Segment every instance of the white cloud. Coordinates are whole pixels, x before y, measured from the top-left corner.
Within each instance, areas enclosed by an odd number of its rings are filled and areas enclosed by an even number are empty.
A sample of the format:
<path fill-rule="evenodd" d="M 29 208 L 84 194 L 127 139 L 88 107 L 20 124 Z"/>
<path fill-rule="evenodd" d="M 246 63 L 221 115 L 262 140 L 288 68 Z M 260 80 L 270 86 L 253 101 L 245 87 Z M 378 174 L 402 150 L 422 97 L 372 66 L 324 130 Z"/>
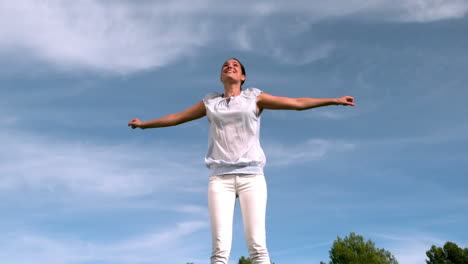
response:
<path fill-rule="evenodd" d="M 124 73 L 147 69 L 162 66 L 192 52 L 194 48 L 204 44 L 207 39 L 204 22 L 197 22 L 180 15 L 176 20 L 170 17 L 174 5 L 155 5 L 150 8 L 145 5 L 138 6 L 117 2 L 112 4 L 93 0 L 84 0 L 69 2 L 56 0 L 44 1 L 22 0 L 24 1 L 0 1 L 0 48 L 7 51 L 28 54 L 60 67 L 69 68 L 82 68 Z"/>
<path fill-rule="evenodd" d="M 332 244 L 332 242 L 328 241 L 324 242 L 319 242 L 301 245 L 296 247 L 286 248 L 288 249 L 283 249 L 275 251 L 275 255 L 293 255 L 298 253 L 296 252 L 304 251 L 312 249 L 319 248 L 330 247 Z"/>
<path fill-rule="evenodd" d="M 209 210 L 205 207 L 194 205 L 182 205 L 173 207 L 169 208 L 177 212 L 193 214 L 197 214 L 206 215 L 208 211 Z"/>
<path fill-rule="evenodd" d="M 250 51 L 253 49 L 250 36 L 249 35 L 249 29 L 247 24 L 243 24 L 245 25 L 241 25 L 235 34 L 231 37 L 233 41 L 237 43 L 238 44 L 238 48 L 242 49 L 240 50 Z"/>
<path fill-rule="evenodd" d="M 274 111 L 270 112 L 270 116 L 276 119 L 284 120 L 299 119 L 309 118 L 314 119 L 319 119 L 340 120 L 347 119 L 357 115 L 356 113 L 344 112 L 337 109 L 324 108 L 318 108 L 302 113 L 293 113 L 291 114 L 286 111 Z"/>
<path fill-rule="evenodd" d="M 391 137 L 376 139 L 370 139 L 362 140 L 361 143 L 364 146 L 383 148 L 381 146 L 406 147 L 412 144 L 424 144 L 428 145 L 439 144 L 450 142 L 458 142 L 466 140 L 468 137 L 468 125 L 462 124 L 458 124 L 448 127 L 438 127 L 431 130 L 422 132 L 420 134 L 403 137 Z M 458 155 L 452 154 L 449 158 L 459 159 Z"/>
<path fill-rule="evenodd" d="M 257 2 L 241 1 L 227 3 L 211 0 L 189 1 L 185 0 L 167 1 L 147 1 L 143 2 L 82 0 L 72 2 L 56 0 L 43 1 L 24 0 L 20 1 L 0 1 L 0 52 L 3 56 L 30 57 L 32 61 L 39 60 L 63 69 L 88 69 L 116 73 L 128 73 L 160 67 L 197 52 L 199 48 L 233 39 L 239 49 L 269 54 L 281 62 L 289 64 L 306 64 L 328 56 L 333 49 L 335 44 L 323 39 L 316 39 L 302 47 L 291 47 L 290 43 L 303 42 L 299 37 L 307 35 L 307 31 L 313 24 L 326 19 L 353 17 L 404 22 L 426 22 L 463 17 L 468 11 L 468 3 L 464 0 L 400 0 L 391 2 L 383 0 L 375 1 L 356 0 L 352 1 L 313 1 L 297 0 L 275 3 L 264 1 Z"/>
<path fill-rule="evenodd" d="M 110 263 L 153 263 L 158 260 L 169 264 L 173 259 L 178 263 L 193 261 L 192 256 L 200 256 L 199 252 L 209 252 L 208 246 L 203 243 L 192 243 L 200 239 L 200 232 L 205 232 L 208 225 L 206 207 L 191 203 L 185 203 L 183 199 L 168 202 L 169 196 L 180 192 L 177 188 L 200 186 L 205 186 L 206 177 L 187 178 L 186 175 L 205 175 L 207 172 L 196 172 L 205 168 L 197 165 L 201 161 L 185 147 L 184 152 L 166 144 L 156 145 L 147 152 L 139 146 L 137 151 L 130 145 L 93 145 L 83 142 L 69 142 L 58 139 L 36 136 L 9 129 L 0 133 L 0 195 L 6 199 L 5 207 L 8 211 L 14 202 L 22 204 L 25 193 L 28 198 L 25 206 L 33 210 L 40 210 L 40 218 L 45 221 L 61 221 L 63 216 L 69 214 L 81 216 L 96 217 L 93 213 L 116 209 L 121 212 L 127 210 L 138 213 L 139 209 L 165 213 L 154 223 L 158 223 L 174 215 L 183 216 L 186 220 L 133 237 L 121 237 L 108 242 L 100 242 L 88 237 L 83 238 L 72 227 L 62 231 L 55 229 L 53 233 L 34 233 L 23 231 L 24 227 L 15 220 L 8 228 L 13 231 L 0 239 L 0 258 L 5 263 L 28 264 L 55 264 L 101 262 Z M 25 217 L 26 227 L 35 228 L 37 218 Z M 174 248 L 179 249 L 176 257 L 172 254 Z M 22 216 L 27 213 L 16 207 Z M 97 236 L 103 237 L 98 231 Z M 182 158 L 182 162 L 175 161 Z"/>
<path fill-rule="evenodd" d="M 446 19 L 455 18 L 460 18 L 464 16 L 468 11 L 468 1 L 464 0 L 401 0 L 396 3 L 401 5 L 401 13 L 397 18 L 404 22 L 428 22 Z"/>
<path fill-rule="evenodd" d="M 19 233 L 14 233 L 6 234 L 3 241 L 0 241 L 0 257 L 4 263 L 27 264 L 31 263 L 40 264 L 55 264 L 101 262 L 122 263 L 154 263 L 155 261 L 159 263 L 184 263 L 188 261 L 201 250 L 209 252 L 208 246 L 203 246 L 203 243 L 193 243 L 196 233 L 204 230 L 209 224 L 201 221 L 187 221 L 185 222 L 179 222 L 162 230 L 157 230 L 151 233 L 115 241 L 100 243 L 84 241 L 76 237 L 64 237 Z M 174 249 L 177 249 L 177 254 L 174 254 Z"/>
<path fill-rule="evenodd" d="M 230 39 L 234 40 L 235 46 L 241 50 L 255 52 L 270 56 L 283 64 L 300 65 L 308 64 L 327 57 L 333 52 L 337 44 L 323 38 L 317 38 L 312 35 L 311 30 L 315 24 L 327 19 L 354 18 L 373 21 L 412 22 L 426 22 L 463 17 L 468 11 L 468 4 L 464 1 L 457 1 L 427 0 L 413 1 L 403 0 L 391 2 L 383 0 L 377 1 L 370 1 L 358 0 L 345 2 L 341 1 L 312 1 L 295 0 L 284 2 L 257 2 L 253 5 L 246 2 L 242 3 L 246 8 L 241 11 L 245 12 L 240 14 L 238 9 L 233 8 L 232 13 L 242 18 L 239 22 L 232 35 L 228 35 Z"/>
<path fill-rule="evenodd" d="M 180 238 L 186 235 L 190 234 L 203 228 L 209 225 L 205 222 L 196 222 L 183 222 L 179 223 L 174 227 L 164 231 L 142 236 L 143 237 L 133 238 L 107 247 L 107 250 L 112 251 L 120 252 L 128 250 L 139 250 L 143 249 L 150 250 L 154 250 L 155 248 L 161 250 L 162 245 L 167 247 L 176 243 L 177 243 Z"/>
<path fill-rule="evenodd" d="M 325 110 L 323 111 L 317 111 L 311 112 L 311 115 L 309 116 L 315 117 L 327 119 L 338 120 L 340 120 L 345 118 L 345 115 L 341 112 L 330 110 Z"/>
<path fill-rule="evenodd" d="M 205 1 L 205 5 L 213 6 L 210 10 L 221 10 L 222 13 L 241 14 L 245 14 L 249 16 L 261 16 L 265 17 L 279 15 L 283 16 L 288 14 L 301 17 L 306 15 L 311 23 L 326 19 L 355 16 L 359 16 L 360 18 L 367 17 L 378 20 L 387 19 L 394 21 L 411 22 L 426 22 L 463 17 L 468 11 L 468 4 L 466 0 L 398 0 L 394 1 L 380 0 L 372 1 L 360 0 L 344 1 L 338 0 L 322 1 L 292 0 L 286 2 L 256 1 L 254 4 L 249 1 L 237 1 L 235 5 L 231 4 L 223 4 L 213 1 Z M 244 8 L 235 8 L 242 5 Z M 208 10 L 198 9 L 205 12 Z"/>
<path fill-rule="evenodd" d="M 10 130 L 6 133 L 0 133 L 0 143 L 3 147 L 0 151 L 0 191 L 7 191 L 24 190 L 57 193 L 67 192 L 79 195 L 101 195 L 115 197 L 126 197 L 139 196 L 167 189 L 167 185 L 176 186 L 193 186 L 197 179 L 183 180 L 184 176 L 199 170 L 197 158 L 185 150 L 180 152 L 168 146 L 161 145 L 158 149 L 152 149 L 150 154 L 143 150 L 136 150 L 130 146 L 104 146 L 75 142 L 66 142 L 33 136 Z M 184 159 L 183 163 L 177 162 L 182 156 Z"/>
<path fill-rule="evenodd" d="M 264 16 L 269 15 L 273 13 L 278 11 L 278 7 L 273 3 L 269 2 L 261 2 L 259 1 L 252 4 L 252 8 L 253 14 Z"/>
<path fill-rule="evenodd" d="M 416 234 L 405 235 L 393 234 L 375 234 L 375 237 L 381 238 L 385 240 L 386 244 L 385 249 L 391 252 L 395 257 L 399 263 L 406 264 L 418 264 L 423 263 L 426 258 L 425 252 L 429 250 L 432 245 L 442 245 L 446 242 L 439 238 L 426 235 Z"/>
<path fill-rule="evenodd" d="M 352 143 L 338 140 L 314 139 L 310 139 L 305 142 L 299 143 L 292 145 L 282 144 L 270 142 L 263 144 L 267 157 L 268 164 L 272 166 L 287 166 L 292 164 L 309 162 L 314 161 L 321 160 L 332 153 L 352 150 L 356 148 L 356 145 Z"/>
<path fill-rule="evenodd" d="M 314 109 L 310 111 L 305 112 L 300 118 L 305 118 L 303 117 L 317 119 L 340 120 L 348 120 L 356 117 L 370 111 L 371 106 L 366 105 L 365 108 L 358 107 L 352 108 L 348 106 L 344 107 L 343 106 L 333 107 L 323 107 Z M 278 118 L 282 118 L 279 115 Z M 357 104 L 359 105 L 359 101 Z"/>
<path fill-rule="evenodd" d="M 278 3 L 273 8 L 270 6 L 268 14 L 275 13 L 294 13 L 297 15 L 306 14 L 310 17 L 310 21 L 319 21 L 324 19 L 345 17 L 350 16 L 368 17 L 377 20 L 387 19 L 392 21 L 409 22 L 428 22 L 446 19 L 461 18 L 468 12 L 468 2 L 465 0 L 398 0 L 394 1 L 380 0 L 373 1 L 359 0 L 348 1 L 344 2 L 340 0 L 322 1 L 317 1 L 294 0 L 286 2 Z"/>
<path fill-rule="evenodd" d="M 287 64 L 300 65 L 304 65 L 328 57 L 334 49 L 335 45 L 330 43 L 324 43 L 316 46 L 312 48 L 308 48 L 303 50 L 297 54 L 293 53 L 285 47 L 286 48 L 277 47 L 273 48 L 272 56 L 281 62 Z"/>

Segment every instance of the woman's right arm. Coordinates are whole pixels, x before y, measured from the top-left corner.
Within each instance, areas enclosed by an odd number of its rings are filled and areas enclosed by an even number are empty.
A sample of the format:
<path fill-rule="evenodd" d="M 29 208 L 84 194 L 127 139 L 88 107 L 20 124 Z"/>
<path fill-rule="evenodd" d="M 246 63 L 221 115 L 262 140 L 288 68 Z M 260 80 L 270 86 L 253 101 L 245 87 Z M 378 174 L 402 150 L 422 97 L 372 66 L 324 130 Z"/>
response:
<path fill-rule="evenodd" d="M 206 110 L 203 101 L 200 102 L 193 106 L 179 113 L 171 114 L 161 118 L 149 121 L 143 122 L 136 118 L 132 120 L 127 125 L 130 126 L 134 129 L 138 127 L 142 129 L 163 127 L 174 126 L 200 118 L 206 115 Z"/>

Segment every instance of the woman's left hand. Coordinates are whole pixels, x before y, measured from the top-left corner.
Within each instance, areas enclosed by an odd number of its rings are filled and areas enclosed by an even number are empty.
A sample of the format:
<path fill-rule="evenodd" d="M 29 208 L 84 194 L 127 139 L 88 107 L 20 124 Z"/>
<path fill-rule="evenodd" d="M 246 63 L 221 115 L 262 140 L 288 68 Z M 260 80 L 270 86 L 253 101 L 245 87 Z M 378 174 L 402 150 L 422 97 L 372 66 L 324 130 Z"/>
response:
<path fill-rule="evenodd" d="M 342 96 L 344 97 L 337 98 L 336 101 L 338 105 L 342 105 L 346 106 L 348 105 L 355 106 L 354 99 L 353 97 L 349 96 Z"/>

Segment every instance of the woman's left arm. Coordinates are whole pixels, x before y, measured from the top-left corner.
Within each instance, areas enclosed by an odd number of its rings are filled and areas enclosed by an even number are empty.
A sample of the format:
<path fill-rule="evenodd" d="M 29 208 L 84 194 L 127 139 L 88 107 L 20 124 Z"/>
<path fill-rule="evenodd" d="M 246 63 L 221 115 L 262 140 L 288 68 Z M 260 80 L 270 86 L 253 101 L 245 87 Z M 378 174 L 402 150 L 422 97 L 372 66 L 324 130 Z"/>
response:
<path fill-rule="evenodd" d="M 287 110 L 305 110 L 317 107 L 332 105 L 341 105 L 348 106 L 346 105 L 355 106 L 354 98 L 350 96 L 345 96 L 338 98 L 293 98 L 273 96 L 265 93 L 261 93 L 257 98 L 257 104 L 259 108 L 264 109 Z"/>

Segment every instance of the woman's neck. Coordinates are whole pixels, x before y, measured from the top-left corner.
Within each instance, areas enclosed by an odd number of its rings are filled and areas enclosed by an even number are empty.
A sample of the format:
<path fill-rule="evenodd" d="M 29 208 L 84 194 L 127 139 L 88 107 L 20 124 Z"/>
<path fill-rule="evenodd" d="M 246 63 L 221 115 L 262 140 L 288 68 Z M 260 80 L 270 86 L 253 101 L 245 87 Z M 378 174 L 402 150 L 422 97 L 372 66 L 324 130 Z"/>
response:
<path fill-rule="evenodd" d="M 236 96 L 240 95 L 241 91 L 241 87 L 239 83 L 226 83 L 224 84 L 224 88 L 225 94 L 224 92 L 224 97 Z"/>

